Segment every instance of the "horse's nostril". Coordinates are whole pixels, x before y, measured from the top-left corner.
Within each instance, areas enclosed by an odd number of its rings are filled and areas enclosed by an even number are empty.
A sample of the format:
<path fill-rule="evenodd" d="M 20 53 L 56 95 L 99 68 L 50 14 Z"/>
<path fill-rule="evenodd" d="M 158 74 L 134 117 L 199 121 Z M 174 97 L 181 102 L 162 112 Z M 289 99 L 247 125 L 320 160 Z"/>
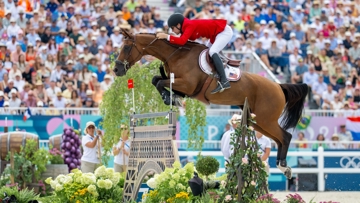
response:
<path fill-rule="evenodd" d="M 118 69 L 116 68 L 113 69 L 115 70 L 113 71 L 118 72 Z"/>

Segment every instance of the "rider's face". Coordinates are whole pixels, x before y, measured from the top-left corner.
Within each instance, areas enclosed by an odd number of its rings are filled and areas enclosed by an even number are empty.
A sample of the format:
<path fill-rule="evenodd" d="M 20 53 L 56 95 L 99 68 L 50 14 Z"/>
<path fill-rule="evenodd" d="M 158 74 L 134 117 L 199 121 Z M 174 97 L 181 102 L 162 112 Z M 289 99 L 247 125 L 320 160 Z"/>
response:
<path fill-rule="evenodd" d="M 171 27 L 172 31 L 176 34 L 178 34 L 176 35 L 180 34 L 181 25 L 179 24 L 177 24 L 176 28 L 175 26 Z"/>

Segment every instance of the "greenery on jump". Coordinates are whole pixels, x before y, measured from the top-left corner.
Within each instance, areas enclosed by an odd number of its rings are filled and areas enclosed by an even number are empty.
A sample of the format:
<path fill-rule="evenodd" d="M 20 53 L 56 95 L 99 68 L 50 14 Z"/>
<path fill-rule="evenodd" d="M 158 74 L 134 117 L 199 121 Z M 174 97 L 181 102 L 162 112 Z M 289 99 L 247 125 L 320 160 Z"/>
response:
<path fill-rule="evenodd" d="M 161 62 L 157 60 L 147 65 L 135 65 L 130 69 L 128 71 L 126 75 L 122 77 L 116 77 L 114 82 L 109 90 L 105 92 L 102 102 L 100 106 L 100 111 L 103 117 L 102 128 L 106 129 L 104 143 L 105 154 L 111 154 L 112 146 L 119 141 L 121 133 L 120 128 L 121 124 L 129 125 L 129 115 L 134 113 L 132 99 L 132 91 L 128 89 L 128 79 L 133 79 L 135 96 L 135 113 L 148 113 L 169 111 L 170 107 L 164 104 L 159 93 L 152 84 L 152 78 L 156 75 L 160 75 L 159 69 Z M 204 141 L 203 136 L 206 123 L 206 108 L 199 101 L 190 99 L 185 99 L 185 109 L 187 117 L 187 123 L 189 127 L 188 135 L 189 145 L 192 148 L 200 150 Z M 149 120 L 150 123 L 155 124 L 164 124 L 168 122 L 166 117 Z M 173 107 L 173 111 L 178 111 L 178 107 Z M 104 157 L 105 161 L 109 157 Z"/>

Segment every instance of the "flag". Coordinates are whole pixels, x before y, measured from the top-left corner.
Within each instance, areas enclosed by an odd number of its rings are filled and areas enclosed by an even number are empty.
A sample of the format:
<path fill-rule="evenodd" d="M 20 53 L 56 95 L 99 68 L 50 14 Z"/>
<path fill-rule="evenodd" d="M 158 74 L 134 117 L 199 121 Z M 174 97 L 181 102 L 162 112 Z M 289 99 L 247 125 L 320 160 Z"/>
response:
<path fill-rule="evenodd" d="M 301 118 L 298 123 L 296 127 L 297 129 L 304 130 L 309 126 L 311 120 L 311 116 L 307 115 L 309 116 L 305 116 L 301 117 Z"/>
<path fill-rule="evenodd" d="M 347 117 L 346 122 L 346 129 L 350 131 L 352 135 L 354 141 L 360 141 L 360 117 Z"/>
<path fill-rule="evenodd" d="M 129 79 L 128 82 L 128 89 L 130 89 L 134 88 L 133 79 Z"/>
<path fill-rule="evenodd" d="M 28 107 L 24 114 L 23 119 L 24 122 L 31 117 L 31 112 L 29 107 Z"/>

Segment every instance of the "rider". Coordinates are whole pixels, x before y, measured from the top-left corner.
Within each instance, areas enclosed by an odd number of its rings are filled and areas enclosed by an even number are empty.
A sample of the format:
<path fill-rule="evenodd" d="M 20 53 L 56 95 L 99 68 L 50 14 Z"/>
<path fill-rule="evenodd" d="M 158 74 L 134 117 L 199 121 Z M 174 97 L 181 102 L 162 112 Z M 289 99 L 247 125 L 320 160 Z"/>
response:
<path fill-rule="evenodd" d="M 225 74 L 224 67 L 222 61 L 219 56 L 219 52 L 223 49 L 232 38 L 233 32 L 230 26 L 228 25 L 226 20 L 209 20 L 201 19 L 191 20 L 178 13 L 175 13 L 170 16 L 168 20 L 168 25 L 176 35 L 181 34 L 180 36 L 169 35 L 165 33 L 158 33 L 157 36 L 160 39 L 167 39 L 171 43 L 179 45 L 185 45 L 188 40 L 195 40 L 201 37 L 204 37 L 209 39 L 207 46 L 210 47 L 209 54 L 212 59 L 215 66 L 216 70 L 220 77 L 217 87 L 211 92 L 213 94 L 224 91 L 226 89 L 230 88 L 230 84 Z"/>

